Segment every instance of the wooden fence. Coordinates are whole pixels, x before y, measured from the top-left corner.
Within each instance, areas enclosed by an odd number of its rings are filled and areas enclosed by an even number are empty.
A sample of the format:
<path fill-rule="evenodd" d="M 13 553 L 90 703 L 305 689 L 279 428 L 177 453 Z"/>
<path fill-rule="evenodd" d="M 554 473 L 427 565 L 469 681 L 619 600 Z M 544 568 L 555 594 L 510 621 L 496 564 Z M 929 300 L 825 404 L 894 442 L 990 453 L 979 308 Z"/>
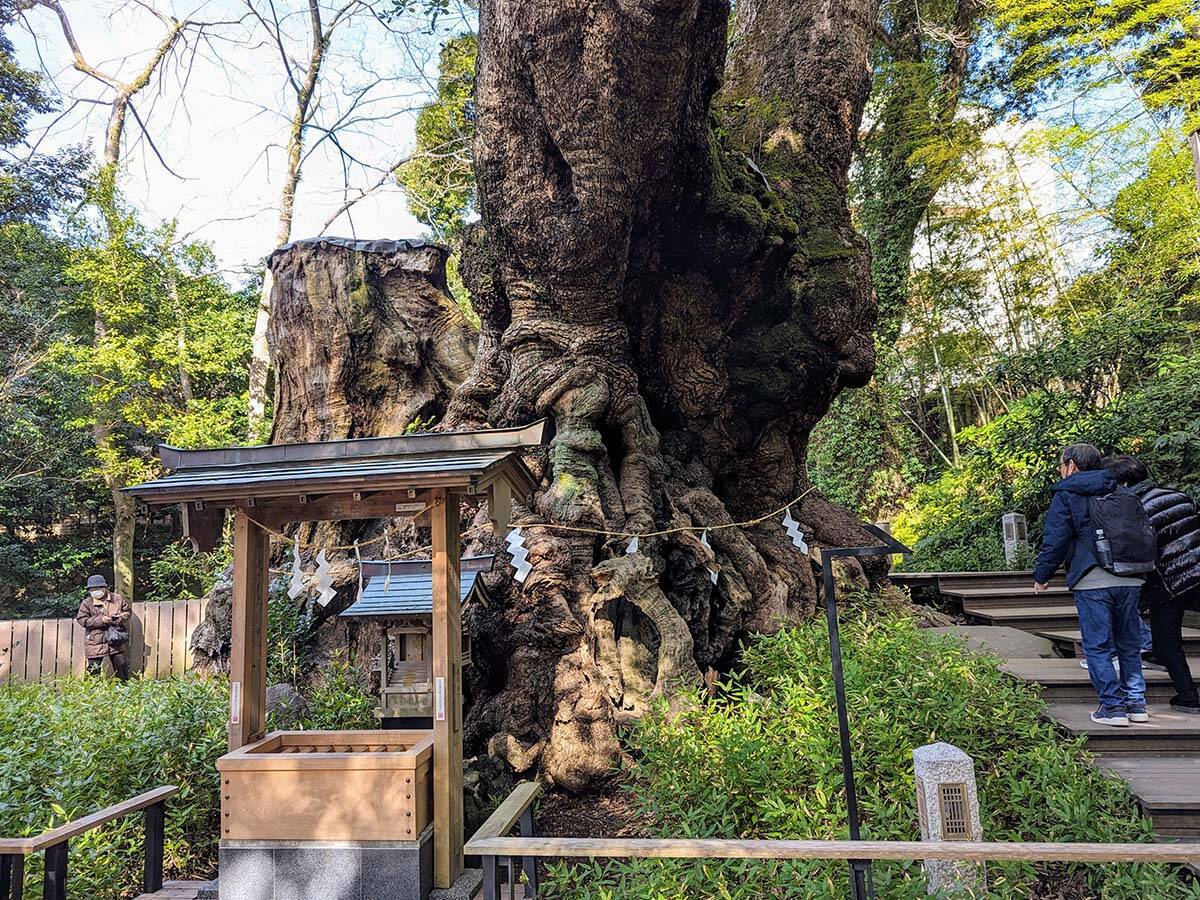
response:
<path fill-rule="evenodd" d="M 82 674 L 85 668 L 84 631 L 74 619 L 30 619 L 0 621 L 0 683 L 11 681 L 38 682 L 70 674 Z M 147 677 L 161 678 L 179 675 L 192 668 L 192 654 L 188 648 L 192 633 L 202 620 L 207 600 L 194 600 L 154 603 L 134 603 L 130 629 L 130 673 L 144 672 Z"/>

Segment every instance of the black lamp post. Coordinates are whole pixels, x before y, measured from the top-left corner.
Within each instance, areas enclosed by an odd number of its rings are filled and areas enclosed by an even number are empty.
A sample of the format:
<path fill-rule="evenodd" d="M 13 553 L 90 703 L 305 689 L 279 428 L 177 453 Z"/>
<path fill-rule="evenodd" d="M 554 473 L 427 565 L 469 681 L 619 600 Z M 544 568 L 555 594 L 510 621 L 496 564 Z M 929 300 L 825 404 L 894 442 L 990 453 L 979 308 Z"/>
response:
<path fill-rule="evenodd" d="M 831 661 L 835 690 L 850 839 L 856 841 L 861 840 L 848 715 L 847 711 L 833 568 L 834 559 L 844 557 L 860 557 L 910 553 L 909 548 L 894 539 L 882 529 L 872 524 L 864 524 L 865 529 L 883 543 L 877 546 L 826 548 L 821 551 L 826 613 L 831 652 Z M 851 878 L 851 900 L 875 900 L 871 861 L 866 859 L 850 860 Z"/>

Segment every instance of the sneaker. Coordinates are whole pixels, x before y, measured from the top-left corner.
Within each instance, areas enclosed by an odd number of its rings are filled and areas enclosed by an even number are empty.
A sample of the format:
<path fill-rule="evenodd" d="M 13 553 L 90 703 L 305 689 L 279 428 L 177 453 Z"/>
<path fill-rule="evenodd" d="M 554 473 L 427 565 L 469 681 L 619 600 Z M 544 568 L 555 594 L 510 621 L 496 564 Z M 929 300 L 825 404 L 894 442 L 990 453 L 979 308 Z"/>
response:
<path fill-rule="evenodd" d="M 1130 724 L 1129 719 L 1123 709 L 1109 709 L 1101 706 L 1089 716 L 1094 723 L 1119 727 L 1126 727 Z"/>
<path fill-rule="evenodd" d="M 1183 701 L 1176 695 L 1170 700 L 1170 707 L 1175 711 L 1193 715 L 1200 715 L 1200 702 L 1194 701 Z"/>
<path fill-rule="evenodd" d="M 1113 666 L 1119 676 L 1120 666 L 1118 658 L 1114 657 L 1112 660 Z M 1088 663 L 1086 658 L 1081 658 L 1079 661 L 1080 668 L 1084 669 L 1088 669 Z"/>
<path fill-rule="evenodd" d="M 1144 723 L 1149 721 L 1148 709 L 1143 705 L 1131 705 L 1126 705 L 1126 713 L 1129 721 L 1135 723 Z"/>

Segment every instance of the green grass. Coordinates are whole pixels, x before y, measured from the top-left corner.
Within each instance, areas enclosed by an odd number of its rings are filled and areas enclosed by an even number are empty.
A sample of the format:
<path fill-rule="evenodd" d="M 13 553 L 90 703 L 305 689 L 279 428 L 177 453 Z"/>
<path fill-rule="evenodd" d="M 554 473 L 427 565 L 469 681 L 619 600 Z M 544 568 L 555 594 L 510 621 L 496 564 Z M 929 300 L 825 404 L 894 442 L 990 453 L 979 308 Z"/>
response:
<path fill-rule="evenodd" d="M 912 620 L 876 607 L 847 613 L 843 619 L 843 646 L 859 800 L 865 839 L 918 840 L 911 749 L 937 740 L 956 744 L 976 759 L 985 840 L 1004 841 L 1149 841 L 1152 833 L 1121 782 L 1090 767 L 1082 742 L 1064 739 L 1039 717 L 1043 705 L 1034 691 L 999 672 L 997 660 L 970 654 L 956 639 L 923 633 Z M 744 652 L 744 673 L 728 682 L 718 700 L 700 700 L 675 718 L 660 710 L 645 720 L 628 737 L 633 764 L 623 775 L 641 815 L 661 837 L 846 838 L 847 830 L 828 644 L 823 622 L 814 621 L 756 641 Z M 553 866 L 546 897 L 576 900 L 696 900 L 700 898 L 845 898 L 846 864 L 829 862 L 642 861 Z M 1158 865 L 1074 867 L 1059 865 L 989 864 L 990 897 L 1033 897 L 1053 883 L 1068 897 L 1156 898 L 1200 897 L 1200 888 L 1180 881 L 1176 868 Z M 879 898 L 925 897 L 920 864 L 878 863 L 874 870 Z"/>

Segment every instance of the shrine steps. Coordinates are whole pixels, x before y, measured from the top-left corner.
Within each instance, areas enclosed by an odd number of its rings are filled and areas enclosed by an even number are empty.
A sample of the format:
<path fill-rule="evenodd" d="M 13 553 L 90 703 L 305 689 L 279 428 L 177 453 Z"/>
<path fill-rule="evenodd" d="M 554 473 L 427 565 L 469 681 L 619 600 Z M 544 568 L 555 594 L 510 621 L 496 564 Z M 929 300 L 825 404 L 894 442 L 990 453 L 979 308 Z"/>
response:
<path fill-rule="evenodd" d="M 1119 728 L 1092 723 L 1089 716 L 1098 704 L 1086 669 L 1080 667 L 1080 634 L 1072 596 L 1059 576 L 1046 593 L 1034 594 L 1031 571 L 998 573 L 938 573 L 896 576 L 893 580 L 909 588 L 915 600 L 958 613 L 970 624 L 936 631 L 958 631 L 972 648 L 1002 657 L 1005 672 L 1037 687 L 1046 703 L 1045 716 L 1066 734 L 1084 738 L 1097 766 L 1125 781 L 1142 814 L 1151 821 L 1162 840 L 1200 840 L 1200 717 L 1173 711 L 1168 704 L 1175 692 L 1166 673 L 1144 668 L 1150 722 Z M 1193 673 L 1200 676 L 1200 628 L 1184 628 L 1183 636 Z"/>

